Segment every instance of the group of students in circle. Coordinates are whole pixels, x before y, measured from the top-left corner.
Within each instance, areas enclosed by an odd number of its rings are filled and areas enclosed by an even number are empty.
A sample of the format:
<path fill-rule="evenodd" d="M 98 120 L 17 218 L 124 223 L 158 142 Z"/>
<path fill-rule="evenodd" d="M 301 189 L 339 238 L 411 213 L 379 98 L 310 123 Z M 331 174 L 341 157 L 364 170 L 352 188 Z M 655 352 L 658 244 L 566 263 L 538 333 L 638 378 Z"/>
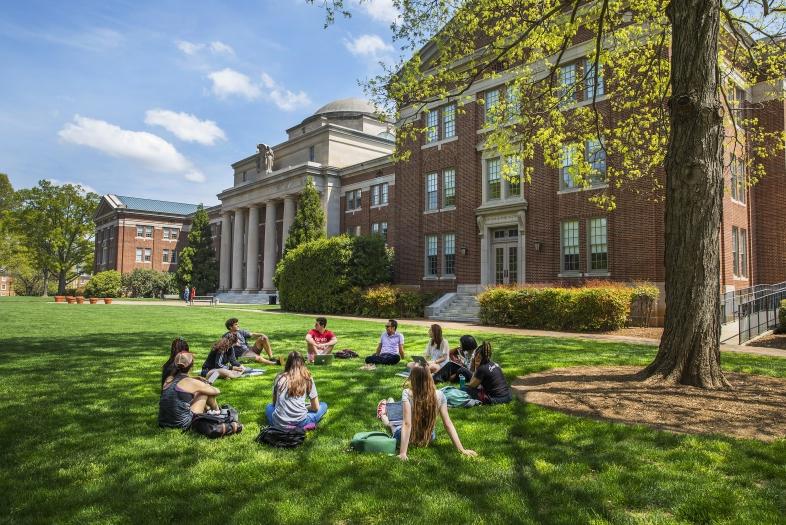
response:
<path fill-rule="evenodd" d="M 221 391 L 212 384 L 219 378 L 234 379 L 250 371 L 238 361 L 243 358 L 267 365 L 283 365 L 284 369 L 273 381 L 273 401 L 266 405 L 265 413 L 269 425 L 285 430 L 297 427 L 313 431 L 328 410 L 327 403 L 319 401 L 316 384 L 306 363 L 314 363 L 316 356 L 332 353 L 338 338 L 328 329 L 325 317 L 318 317 L 306 336 L 306 358 L 299 351 L 291 351 L 285 359 L 275 358 L 267 335 L 239 329 L 239 319 L 231 318 L 225 322 L 227 331 L 212 347 L 198 376 L 191 375 L 195 357 L 184 338 L 179 337 L 172 341 L 169 359 L 162 367 L 159 409 L 159 426 L 188 429 L 196 415 L 219 411 L 217 399 Z M 476 456 L 476 452 L 464 448 L 448 413 L 446 394 L 436 388 L 435 383 L 457 381 L 469 396 L 483 404 L 510 403 L 512 396 L 501 367 L 493 361 L 491 345 L 486 342 L 478 346 L 472 335 L 461 336 L 459 347 L 451 349 L 438 324 L 432 324 L 429 330 L 429 341 L 423 354 L 407 364 L 409 375 L 401 396 L 402 420 L 392 421 L 387 417 L 386 404 L 395 401 L 391 398 L 379 402 L 376 416 L 388 427 L 399 444 L 399 458 L 406 460 L 409 446 L 426 446 L 436 438 L 435 425 L 439 415 L 453 444 L 463 455 Z M 403 334 L 399 333 L 397 320 L 388 320 L 375 353 L 365 359 L 364 369 L 370 369 L 379 364 L 394 365 L 405 359 Z M 241 423 L 233 423 L 234 434 L 242 431 Z"/>

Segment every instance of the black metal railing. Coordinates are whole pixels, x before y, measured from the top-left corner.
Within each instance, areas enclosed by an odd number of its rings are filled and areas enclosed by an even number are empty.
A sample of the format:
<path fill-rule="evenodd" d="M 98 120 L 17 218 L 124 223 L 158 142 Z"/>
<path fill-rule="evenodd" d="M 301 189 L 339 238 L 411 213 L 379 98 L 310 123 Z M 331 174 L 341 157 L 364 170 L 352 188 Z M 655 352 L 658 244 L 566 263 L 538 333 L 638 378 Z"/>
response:
<path fill-rule="evenodd" d="M 779 308 L 780 304 L 786 297 L 786 287 L 782 287 L 779 291 L 761 296 L 746 303 L 740 304 L 738 309 L 739 321 L 739 343 L 742 344 L 769 330 L 775 329 L 778 325 L 779 321 Z"/>
<path fill-rule="evenodd" d="M 786 282 L 781 283 L 757 285 L 756 286 L 734 290 L 720 294 L 720 320 L 722 324 L 736 321 L 739 316 L 739 310 L 740 306 L 756 300 L 770 294 L 786 290 Z"/>

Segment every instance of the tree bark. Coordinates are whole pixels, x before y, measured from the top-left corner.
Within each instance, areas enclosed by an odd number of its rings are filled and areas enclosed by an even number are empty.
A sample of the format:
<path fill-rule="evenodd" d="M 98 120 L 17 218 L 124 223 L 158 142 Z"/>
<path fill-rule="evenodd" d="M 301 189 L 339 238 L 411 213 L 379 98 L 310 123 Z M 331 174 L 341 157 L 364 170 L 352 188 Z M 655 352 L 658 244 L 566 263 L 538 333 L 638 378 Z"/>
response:
<path fill-rule="evenodd" d="M 666 12 L 672 24 L 671 77 L 672 96 L 669 102 L 671 130 L 666 164 L 665 249 L 665 289 L 666 311 L 664 331 L 656 358 L 639 376 L 650 381 L 691 385 L 704 388 L 729 388 L 720 366 L 720 272 L 719 233 L 722 209 L 723 185 L 722 170 L 723 140 L 723 109 L 718 96 L 718 74 L 717 70 L 720 0 L 672 0 Z"/>

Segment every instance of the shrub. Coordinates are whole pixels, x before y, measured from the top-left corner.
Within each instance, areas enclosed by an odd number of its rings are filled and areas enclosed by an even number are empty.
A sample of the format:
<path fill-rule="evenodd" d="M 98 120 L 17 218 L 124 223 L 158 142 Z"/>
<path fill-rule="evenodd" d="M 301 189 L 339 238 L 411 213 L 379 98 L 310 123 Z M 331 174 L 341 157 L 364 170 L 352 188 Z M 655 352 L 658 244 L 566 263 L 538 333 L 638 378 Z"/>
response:
<path fill-rule="evenodd" d="M 391 282 L 393 261 L 393 249 L 386 247 L 384 239 L 378 235 L 372 236 L 360 236 L 352 238 L 352 252 L 349 263 L 351 267 L 350 278 L 351 284 L 363 288 L 382 283 Z"/>
<path fill-rule="evenodd" d="M 121 294 L 121 273 L 115 270 L 109 270 L 97 273 L 90 279 L 85 287 L 85 295 L 89 297 L 119 297 Z"/>
<path fill-rule="evenodd" d="M 356 311 L 359 315 L 370 317 L 387 318 L 404 318 L 423 317 L 425 305 L 433 301 L 434 294 L 425 294 L 418 291 L 413 291 L 396 288 L 389 285 L 379 285 L 363 291 L 359 306 Z"/>
<path fill-rule="evenodd" d="M 782 300 L 780 304 L 779 309 L 779 330 L 777 330 L 781 333 L 786 333 L 786 300 Z"/>
<path fill-rule="evenodd" d="M 501 287 L 490 288 L 478 296 L 481 323 L 490 325 L 513 326 L 522 328 L 583 331 L 611 330 L 624 326 L 630 310 L 633 288 L 612 285 L 611 286 L 580 288 L 523 288 Z"/>
<path fill-rule="evenodd" d="M 643 282 L 634 284 L 632 292 L 630 318 L 632 326 L 649 326 L 659 294 L 659 289 L 651 283 Z"/>

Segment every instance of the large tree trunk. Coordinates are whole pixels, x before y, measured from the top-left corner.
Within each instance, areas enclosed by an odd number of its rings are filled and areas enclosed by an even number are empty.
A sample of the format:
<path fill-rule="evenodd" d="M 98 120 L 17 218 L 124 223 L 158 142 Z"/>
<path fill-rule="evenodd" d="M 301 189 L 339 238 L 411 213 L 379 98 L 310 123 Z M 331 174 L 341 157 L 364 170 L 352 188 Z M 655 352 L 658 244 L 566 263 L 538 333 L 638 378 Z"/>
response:
<path fill-rule="evenodd" d="M 67 272 L 65 270 L 61 270 L 58 274 L 58 294 L 63 295 L 65 294 L 67 284 L 66 275 Z"/>
<path fill-rule="evenodd" d="M 652 381 L 686 384 L 706 388 L 725 388 L 729 386 L 720 369 L 720 333 L 719 310 L 720 303 L 719 232 L 722 209 L 723 183 L 722 170 L 723 132 L 723 110 L 718 97 L 717 65 L 720 0 L 673 0 L 666 11 L 672 23 L 671 76 L 672 97 L 669 101 L 671 132 L 666 162 L 665 265 L 665 285 L 666 315 L 664 332 L 656 358 L 640 375 Z"/>

